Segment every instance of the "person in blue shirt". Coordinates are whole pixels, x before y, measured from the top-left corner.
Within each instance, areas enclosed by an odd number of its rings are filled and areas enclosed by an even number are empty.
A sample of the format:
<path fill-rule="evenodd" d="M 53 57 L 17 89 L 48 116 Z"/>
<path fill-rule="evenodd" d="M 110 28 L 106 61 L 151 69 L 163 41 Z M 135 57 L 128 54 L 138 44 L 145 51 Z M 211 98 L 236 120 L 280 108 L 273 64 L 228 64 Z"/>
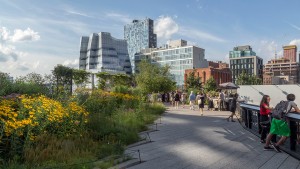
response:
<path fill-rule="evenodd" d="M 189 96 L 190 104 L 190 109 L 193 110 L 194 110 L 194 106 L 196 97 L 194 93 L 193 92 L 192 90 Z"/>

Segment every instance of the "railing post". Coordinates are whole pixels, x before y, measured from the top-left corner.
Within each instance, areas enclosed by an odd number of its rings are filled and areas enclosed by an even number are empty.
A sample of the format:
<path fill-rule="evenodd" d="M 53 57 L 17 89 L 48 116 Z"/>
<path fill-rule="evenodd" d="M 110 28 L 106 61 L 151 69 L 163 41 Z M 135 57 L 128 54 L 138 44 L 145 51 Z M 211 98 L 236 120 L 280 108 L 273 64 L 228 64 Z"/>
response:
<path fill-rule="evenodd" d="M 297 123 L 294 121 L 290 121 L 289 125 L 290 127 L 291 132 L 290 141 L 290 150 L 291 150 L 295 151 L 296 149 L 297 132 Z"/>

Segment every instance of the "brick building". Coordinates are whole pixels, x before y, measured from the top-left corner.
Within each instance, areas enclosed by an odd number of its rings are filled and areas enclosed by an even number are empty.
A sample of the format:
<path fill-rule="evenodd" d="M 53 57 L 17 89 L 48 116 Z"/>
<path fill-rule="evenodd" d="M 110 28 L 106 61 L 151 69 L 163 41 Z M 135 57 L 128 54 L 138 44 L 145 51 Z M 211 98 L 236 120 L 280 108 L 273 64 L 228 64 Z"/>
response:
<path fill-rule="evenodd" d="M 232 82 L 232 76 L 230 68 L 229 70 L 229 66 L 227 63 L 217 62 L 213 62 L 209 61 L 208 64 L 210 65 L 206 68 L 202 68 L 190 69 L 185 70 L 184 80 L 186 83 L 186 80 L 189 74 L 195 70 L 196 72 L 195 74 L 196 76 L 201 78 L 201 81 L 204 85 L 210 77 L 213 77 L 215 80 L 217 84 L 229 82 Z"/>
<path fill-rule="evenodd" d="M 283 46 L 283 51 L 284 49 L 283 54 L 283 58 L 290 60 L 290 62 L 296 62 L 297 60 L 296 61 L 297 50 L 297 46 L 295 45 L 290 45 L 286 46 Z"/>

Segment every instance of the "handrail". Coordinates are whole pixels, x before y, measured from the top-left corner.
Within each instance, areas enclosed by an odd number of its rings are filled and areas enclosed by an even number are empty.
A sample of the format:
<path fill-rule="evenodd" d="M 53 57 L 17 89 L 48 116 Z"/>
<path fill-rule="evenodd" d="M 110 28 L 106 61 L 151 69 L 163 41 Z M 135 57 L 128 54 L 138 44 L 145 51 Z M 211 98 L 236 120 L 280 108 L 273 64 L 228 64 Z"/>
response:
<path fill-rule="evenodd" d="M 238 110 L 241 116 L 241 120 L 242 120 L 241 124 L 248 130 L 252 132 L 254 134 L 258 136 L 260 136 L 260 132 L 262 128 L 260 124 L 260 109 L 258 105 L 249 104 L 245 103 L 239 103 Z M 298 144 L 297 146 L 298 138 L 300 138 L 300 114 L 294 113 L 288 113 L 286 116 L 288 120 L 289 126 L 291 133 L 291 135 L 288 142 L 287 140 L 285 145 L 281 147 L 285 152 L 296 158 L 300 160 L 300 148 Z M 273 141 L 277 141 L 275 140 L 279 138 L 275 136 Z"/>

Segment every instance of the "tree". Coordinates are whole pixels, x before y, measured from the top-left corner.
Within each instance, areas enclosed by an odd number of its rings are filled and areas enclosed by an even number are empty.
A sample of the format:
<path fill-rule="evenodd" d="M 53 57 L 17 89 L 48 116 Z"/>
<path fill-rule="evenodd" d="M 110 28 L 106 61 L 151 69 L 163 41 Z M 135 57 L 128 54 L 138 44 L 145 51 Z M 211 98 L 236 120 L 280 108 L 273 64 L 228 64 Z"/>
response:
<path fill-rule="evenodd" d="M 111 74 L 107 72 L 100 72 L 96 74 L 96 76 L 98 79 L 98 88 L 103 90 L 109 87 L 109 85 L 112 80 L 112 74 Z"/>
<path fill-rule="evenodd" d="M 195 68 L 192 72 L 191 71 L 187 77 L 186 82 L 186 88 L 189 89 L 191 88 L 196 89 L 200 89 L 202 87 L 201 78 L 196 76 L 195 77 L 196 72 Z"/>
<path fill-rule="evenodd" d="M 176 87 L 176 82 L 174 82 L 170 73 L 170 68 L 168 65 L 160 67 L 159 65 L 153 64 L 150 63 L 144 60 L 139 63 L 139 72 L 136 76 L 136 78 L 137 86 L 141 89 L 144 94 L 146 94 L 154 92 L 168 92 L 175 89 Z"/>
<path fill-rule="evenodd" d="M 9 74 L 1 72 L 0 73 L 0 96 L 4 96 L 11 93 L 12 91 L 12 87 L 13 83 L 9 80 Z"/>
<path fill-rule="evenodd" d="M 30 73 L 25 76 L 18 77 L 16 80 L 16 82 L 23 82 L 33 84 L 43 85 L 45 84 L 45 80 L 44 80 L 43 76 L 37 73 L 31 72 L 33 73 Z"/>
<path fill-rule="evenodd" d="M 242 71 L 242 73 L 238 76 L 236 81 L 237 85 L 258 85 L 262 84 L 262 80 L 259 78 L 257 76 L 248 74 L 244 71 Z"/>
<path fill-rule="evenodd" d="M 215 79 L 212 77 L 210 77 L 206 82 L 204 86 L 205 91 L 208 92 L 212 91 L 216 91 L 217 87 L 217 85 Z"/>
<path fill-rule="evenodd" d="M 72 94 L 72 85 L 73 69 L 62 65 L 57 65 L 52 72 L 53 75 L 56 82 L 55 84 L 56 86 L 56 94 L 61 94 L 63 93 Z"/>
<path fill-rule="evenodd" d="M 91 73 L 88 72 L 84 70 L 73 69 L 73 79 L 74 83 L 78 86 L 82 86 L 81 87 L 86 83 L 87 83 L 91 74 Z"/>

